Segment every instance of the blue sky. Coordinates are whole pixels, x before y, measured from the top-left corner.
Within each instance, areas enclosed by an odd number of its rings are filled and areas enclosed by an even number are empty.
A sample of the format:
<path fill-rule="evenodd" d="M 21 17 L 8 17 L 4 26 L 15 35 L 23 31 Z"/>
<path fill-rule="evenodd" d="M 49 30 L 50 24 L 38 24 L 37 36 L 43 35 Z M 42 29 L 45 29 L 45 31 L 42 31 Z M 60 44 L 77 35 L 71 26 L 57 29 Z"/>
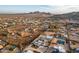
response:
<path fill-rule="evenodd" d="M 55 5 L 0 5 L 0 13 L 21 13 L 32 12 L 37 11 L 46 12 L 50 12 L 55 14 L 59 14 L 73 12 L 79 12 L 79 6 L 77 5 L 74 6 L 72 5 L 59 6 Z"/>
<path fill-rule="evenodd" d="M 46 12 L 50 12 L 51 7 L 47 5 L 0 5 L 0 11 L 3 12 L 26 12 L 39 11 L 44 12 L 42 11 Z"/>

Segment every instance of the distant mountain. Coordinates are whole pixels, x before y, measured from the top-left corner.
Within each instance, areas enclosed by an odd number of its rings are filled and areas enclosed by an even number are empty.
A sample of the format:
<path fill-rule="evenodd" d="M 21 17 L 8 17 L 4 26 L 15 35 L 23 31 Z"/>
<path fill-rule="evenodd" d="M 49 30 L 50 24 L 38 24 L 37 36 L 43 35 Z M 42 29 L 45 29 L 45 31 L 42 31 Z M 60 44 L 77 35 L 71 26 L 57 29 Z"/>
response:
<path fill-rule="evenodd" d="M 43 12 L 39 12 L 37 11 L 35 12 L 23 13 L 0 13 L 0 16 L 20 16 L 33 17 L 48 17 L 52 15 L 51 13 Z"/>
<path fill-rule="evenodd" d="M 79 12 L 74 12 L 62 14 L 56 14 L 56 15 L 49 13 L 45 12 L 41 12 L 37 11 L 35 12 L 23 13 L 18 13 L 10 14 L 4 13 L 6 14 L 0 14 L 0 17 L 8 16 L 6 17 L 15 16 L 13 17 L 18 16 L 22 16 L 30 18 L 33 17 L 31 18 L 39 17 L 37 18 L 42 17 L 48 18 L 48 16 L 51 20 L 55 20 L 59 21 L 57 20 L 65 22 L 63 21 L 65 20 L 70 20 L 72 22 L 78 22 L 79 24 Z"/>
<path fill-rule="evenodd" d="M 52 18 L 56 20 L 63 19 L 63 20 L 66 19 L 75 20 L 79 20 L 79 12 L 72 12 L 72 13 L 60 14 L 52 16 Z"/>

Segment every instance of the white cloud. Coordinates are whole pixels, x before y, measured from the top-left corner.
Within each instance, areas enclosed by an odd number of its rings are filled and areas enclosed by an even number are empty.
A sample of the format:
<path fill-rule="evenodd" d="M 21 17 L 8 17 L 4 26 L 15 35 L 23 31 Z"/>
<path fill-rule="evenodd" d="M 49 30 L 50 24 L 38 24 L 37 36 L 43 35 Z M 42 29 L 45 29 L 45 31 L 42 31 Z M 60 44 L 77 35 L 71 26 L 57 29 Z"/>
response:
<path fill-rule="evenodd" d="M 79 6 L 78 5 L 74 6 L 67 5 L 65 6 L 56 6 L 54 9 L 52 5 L 52 7 L 51 12 L 56 14 L 60 13 L 60 14 L 64 13 L 73 12 L 78 12 L 79 10 Z"/>

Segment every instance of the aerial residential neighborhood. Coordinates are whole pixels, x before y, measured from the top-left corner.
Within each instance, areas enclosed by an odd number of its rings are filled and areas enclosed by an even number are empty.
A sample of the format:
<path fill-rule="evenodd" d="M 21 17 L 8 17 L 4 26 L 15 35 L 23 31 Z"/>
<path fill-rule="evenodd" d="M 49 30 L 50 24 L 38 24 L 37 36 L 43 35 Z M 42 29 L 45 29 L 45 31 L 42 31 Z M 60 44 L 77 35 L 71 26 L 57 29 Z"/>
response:
<path fill-rule="evenodd" d="M 72 12 L 61 14 L 54 14 L 50 12 L 42 11 L 43 12 L 39 11 L 33 11 L 35 12 L 21 13 L 0 13 L 0 53 L 78 53 L 79 51 L 79 12 Z"/>

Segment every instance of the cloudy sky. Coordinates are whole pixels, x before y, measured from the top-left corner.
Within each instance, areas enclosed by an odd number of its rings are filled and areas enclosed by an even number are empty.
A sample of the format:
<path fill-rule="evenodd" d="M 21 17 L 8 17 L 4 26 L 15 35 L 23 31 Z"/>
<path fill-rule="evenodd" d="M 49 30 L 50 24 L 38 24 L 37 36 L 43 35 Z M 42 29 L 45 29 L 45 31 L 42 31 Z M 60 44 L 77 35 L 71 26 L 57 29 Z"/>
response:
<path fill-rule="evenodd" d="M 75 12 L 79 12 L 79 6 L 78 5 L 74 6 L 71 6 L 68 5 L 64 6 L 55 6 L 55 8 L 50 11 L 53 13 L 57 13 L 55 14 L 59 13 L 61 14 L 64 13 Z M 52 5 L 52 7 L 53 7 L 53 6 Z"/>
<path fill-rule="evenodd" d="M 59 6 L 53 5 L 49 6 L 51 5 L 0 5 L 0 13 L 19 13 L 32 12 L 37 11 L 46 12 L 50 12 L 55 14 L 59 14 L 71 12 L 78 12 L 79 10 L 79 6 L 78 5 L 74 6 L 67 5 L 63 6 Z"/>

